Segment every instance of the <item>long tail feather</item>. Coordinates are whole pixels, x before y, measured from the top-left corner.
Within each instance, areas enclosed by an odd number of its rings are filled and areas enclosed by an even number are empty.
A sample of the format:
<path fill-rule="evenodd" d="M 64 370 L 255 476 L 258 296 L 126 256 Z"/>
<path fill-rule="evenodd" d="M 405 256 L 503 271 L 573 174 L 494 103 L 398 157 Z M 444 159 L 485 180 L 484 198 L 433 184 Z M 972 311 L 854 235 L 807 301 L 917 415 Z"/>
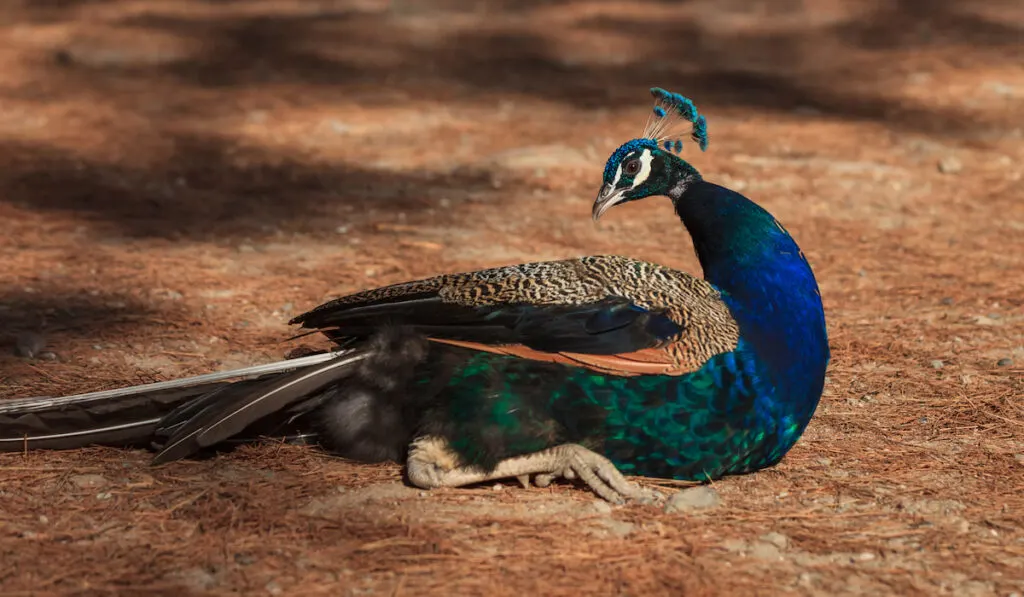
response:
<path fill-rule="evenodd" d="M 27 449 L 73 449 L 91 445 L 134 446 L 149 445 L 158 429 L 166 426 L 165 417 L 174 411 L 230 385 L 232 381 L 275 374 L 297 369 L 304 369 L 336 358 L 338 354 L 318 354 L 301 358 L 180 379 L 63 397 L 39 397 L 0 401 L 0 452 L 20 451 Z"/>
<path fill-rule="evenodd" d="M 299 370 L 282 377 L 272 378 L 255 386 L 234 385 L 218 389 L 215 394 L 201 400 L 208 404 L 196 413 L 193 405 L 185 405 L 184 409 L 189 409 L 187 418 L 172 412 L 168 419 L 182 419 L 188 421 L 170 435 L 166 444 L 153 460 L 154 465 L 184 458 L 202 449 L 219 443 L 243 431 L 252 424 L 271 414 L 285 412 L 287 408 L 296 402 L 309 398 L 310 394 L 351 374 L 355 364 L 372 354 L 367 351 L 354 351 L 335 356 L 332 360 Z"/>

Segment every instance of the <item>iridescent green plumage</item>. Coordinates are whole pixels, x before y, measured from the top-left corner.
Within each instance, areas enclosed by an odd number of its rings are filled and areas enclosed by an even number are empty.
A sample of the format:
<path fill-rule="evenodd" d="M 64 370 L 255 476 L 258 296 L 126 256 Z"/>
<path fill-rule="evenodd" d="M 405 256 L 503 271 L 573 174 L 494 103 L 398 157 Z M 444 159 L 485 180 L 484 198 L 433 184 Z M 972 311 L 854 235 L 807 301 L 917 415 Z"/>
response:
<path fill-rule="evenodd" d="M 502 459 L 525 454 L 563 443 L 578 443 L 608 457 L 623 473 L 697 481 L 752 470 L 768 464 L 775 456 L 762 450 L 766 436 L 778 434 L 779 428 L 759 423 L 754 408 L 756 373 L 742 369 L 745 356 L 742 350 L 713 357 L 706 366 L 688 376 L 616 376 L 558 364 L 537 363 L 506 356 L 476 354 L 468 357 L 467 365 L 449 384 L 443 413 L 437 418 L 446 424 L 432 431 L 447 438 L 467 463 L 490 467 Z"/>

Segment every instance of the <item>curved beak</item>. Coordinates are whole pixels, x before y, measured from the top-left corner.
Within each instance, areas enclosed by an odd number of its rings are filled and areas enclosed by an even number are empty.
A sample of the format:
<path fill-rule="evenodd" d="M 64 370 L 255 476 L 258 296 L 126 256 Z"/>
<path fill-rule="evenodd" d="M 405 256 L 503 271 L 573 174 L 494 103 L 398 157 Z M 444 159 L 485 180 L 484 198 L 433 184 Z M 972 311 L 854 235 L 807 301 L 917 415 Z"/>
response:
<path fill-rule="evenodd" d="M 617 190 L 610 184 L 605 184 L 599 193 L 592 207 L 592 217 L 595 222 L 607 211 L 622 200 L 623 196 L 623 190 Z"/>

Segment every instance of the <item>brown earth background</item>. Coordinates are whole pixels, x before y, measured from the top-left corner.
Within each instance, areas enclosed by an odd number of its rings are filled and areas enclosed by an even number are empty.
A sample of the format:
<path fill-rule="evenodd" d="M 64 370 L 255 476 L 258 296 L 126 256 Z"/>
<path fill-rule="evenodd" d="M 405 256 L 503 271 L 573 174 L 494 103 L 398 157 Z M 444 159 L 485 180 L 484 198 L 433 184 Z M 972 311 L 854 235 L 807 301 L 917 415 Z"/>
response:
<path fill-rule="evenodd" d="M 589 216 L 605 158 L 619 143 L 638 134 L 650 108 L 648 87 L 656 85 L 689 94 L 709 119 L 710 150 L 686 154 L 707 178 L 741 191 L 772 211 L 797 238 L 819 276 L 834 356 L 822 404 L 803 439 L 776 469 L 715 482 L 721 505 L 680 515 L 649 506 L 608 507 L 572 484 L 529 490 L 503 485 L 425 493 L 402 485 L 399 466 L 359 466 L 298 446 L 254 445 L 217 458 L 150 468 L 145 452 L 108 449 L 0 455 L 0 592 L 4 595 L 522 595 L 1021 595 L 1024 581 L 1024 4 L 1016 0 L 786 0 L 592 1 L 5 0 L 0 8 L 0 398 L 79 393 L 277 360 L 290 349 L 288 317 L 342 293 L 435 273 L 599 253 L 622 253 L 699 273 L 688 238 L 663 200 L 621 207 L 595 226 Z M 27 332 L 44 337 L 43 359 L 14 356 Z"/>

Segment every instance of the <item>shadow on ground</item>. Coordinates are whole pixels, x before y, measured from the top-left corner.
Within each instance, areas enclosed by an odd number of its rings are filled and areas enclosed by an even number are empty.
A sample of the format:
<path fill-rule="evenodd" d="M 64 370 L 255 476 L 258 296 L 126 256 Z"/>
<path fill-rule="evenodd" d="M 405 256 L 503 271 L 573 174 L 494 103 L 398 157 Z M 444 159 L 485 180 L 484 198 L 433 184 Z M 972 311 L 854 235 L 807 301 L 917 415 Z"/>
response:
<path fill-rule="evenodd" d="M 99 293 L 89 294 L 34 288 L 32 292 L 9 289 L 0 297 L 0 366 L 37 358 L 48 359 L 47 352 L 60 355 L 64 340 L 74 338 L 98 339 L 111 337 L 137 328 L 140 321 L 159 316 L 151 307 L 125 297 Z"/>
<path fill-rule="evenodd" d="M 355 212 L 370 209 L 392 212 L 413 212 L 426 205 L 422 192 L 427 188 L 472 190 L 489 184 L 487 174 L 461 170 L 452 174 L 406 173 L 348 165 L 316 164 L 254 148 L 239 149 L 227 141 L 213 137 L 179 135 L 173 138 L 172 154 L 156 166 L 132 167 L 101 160 L 92 161 L 50 146 L 0 142 L 0 156 L 7 156 L 8 165 L 0 174 L 1 200 L 35 210 L 62 211 L 90 214 L 104 224 L 112 224 L 124 235 L 178 239 L 226 239 L 265 235 L 273 231 L 301 229 L 305 231 L 334 230 L 338 219 L 330 216 L 343 207 Z"/>
<path fill-rule="evenodd" d="M 35 85 L 9 89 L 0 95 L 46 105 L 84 96 L 129 118 L 147 120 L 173 143 L 171 155 L 157 166 L 131 167 L 93 156 L 71 155 L 53 147 L 8 141 L 0 145 L 0 155 L 15 162 L 0 175 L 0 200 L 38 209 L 87 211 L 132 235 L 188 238 L 252 233 L 298 221 L 315 222 L 326 207 L 343 201 L 357 208 L 371 201 L 381 209 L 414 210 L 425 204 L 414 197 L 445 186 L 470 190 L 486 183 L 484 174 L 443 177 L 375 170 L 353 163 L 314 164 L 303 158 L 248 149 L 247 166 L 240 167 L 231 140 L 216 135 L 181 131 L 164 123 L 186 117 L 215 130 L 214 119 L 232 111 L 239 97 L 282 94 L 294 102 L 307 95 L 324 101 L 356 97 L 366 103 L 429 100 L 442 103 L 467 98 L 530 98 L 593 109 L 636 105 L 646 87 L 659 85 L 697 92 L 700 104 L 714 109 L 749 108 L 781 114 L 806 109 L 830 119 L 883 122 L 889 128 L 937 133 L 983 127 L 957 106 L 931 107 L 896 99 L 864 74 L 853 54 L 968 45 L 990 49 L 991 60 L 1007 61 L 1020 52 L 1021 29 L 949 0 L 898 0 L 811 24 L 801 20 L 805 2 L 794 0 L 766 2 L 647 2 L 625 12 L 610 2 L 478 2 L 468 11 L 455 2 L 355 4 L 350 8 L 325 8 L 316 2 L 293 1 L 290 9 L 253 7 L 244 2 L 192 0 L 169 10 L 165 5 L 117 13 L 84 38 L 71 34 L 66 42 L 36 52 Z M 83 27 L 85 12 L 118 8 L 118 0 L 46 0 L 29 4 L 14 21 Z M 753 28 L 734 25 L 752 19 L 772 25 Z M 162 104 L 141 97 L 158 95 Z"/>

